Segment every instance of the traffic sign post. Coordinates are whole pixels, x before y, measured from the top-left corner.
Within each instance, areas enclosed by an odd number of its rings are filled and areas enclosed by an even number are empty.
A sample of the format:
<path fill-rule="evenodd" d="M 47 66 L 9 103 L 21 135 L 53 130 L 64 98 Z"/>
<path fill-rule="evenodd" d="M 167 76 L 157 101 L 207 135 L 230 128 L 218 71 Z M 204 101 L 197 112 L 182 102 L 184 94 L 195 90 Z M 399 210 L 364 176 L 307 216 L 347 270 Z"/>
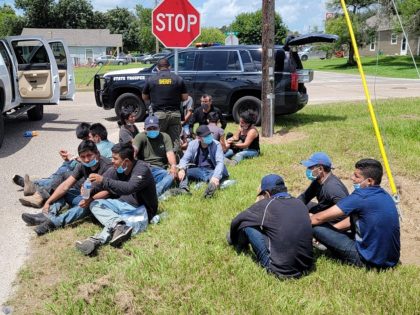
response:
<path fill-rule="evenodd" d="M 166 48 L 186 48 L 199 36 L 201 31 L 200 24 L 200 14 L 188 0 L 163 0 L 152 12 L 152 32 Z"/>

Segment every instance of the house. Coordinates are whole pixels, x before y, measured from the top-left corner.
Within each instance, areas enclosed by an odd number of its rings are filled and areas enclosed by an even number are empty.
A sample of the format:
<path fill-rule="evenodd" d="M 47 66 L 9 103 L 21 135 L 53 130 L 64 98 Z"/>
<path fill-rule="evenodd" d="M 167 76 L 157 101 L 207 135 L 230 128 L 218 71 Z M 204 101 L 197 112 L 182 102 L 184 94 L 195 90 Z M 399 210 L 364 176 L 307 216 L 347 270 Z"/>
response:
<path fill-rule="evenodd" d="M 44 37 L 46 39 L 63 39 L 69 48 L 70 54 L 74 65 L 78 66 L 83 65 L 90 65 L 97 57 L 110 54 L 114 51 L 120 52 L 123 46 L 121 34 L 110 34 L 110 29 L 58 29 L 36 28 L 24 28 L 21 35 L 35 35 Z"/>
<path fill-rule="evenodd" d="M 373 56 L 379 53 L 386 55 L 409 55 L 408 46 L 409 45 L 414 56 L 420 56 L 420 37 L 413 34 L 408 34 L 408 42 L 402 32 L 395 32 L 393 28 L 394 21 L 388 17 L 381 16 L 379 17 L 375 15 L 369 18 L 366 22 L 369 28 L 376 29 L 376 35 L 367 45 L 360 49 L 360 54 L 363 56 Z"/>

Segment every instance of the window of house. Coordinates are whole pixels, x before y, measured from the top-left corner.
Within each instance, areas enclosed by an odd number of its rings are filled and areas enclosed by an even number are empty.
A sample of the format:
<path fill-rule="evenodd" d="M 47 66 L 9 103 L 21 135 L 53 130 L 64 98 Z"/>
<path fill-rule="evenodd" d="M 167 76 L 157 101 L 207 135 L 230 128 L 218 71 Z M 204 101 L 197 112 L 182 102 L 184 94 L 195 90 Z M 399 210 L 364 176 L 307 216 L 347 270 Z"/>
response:
<path fill-rule="evenodd" d="M 376 41 L 374 40 L 373 39 L 370 43 L 369 47 L 370 51 L 375 51 L 376 49 Z"/>
<path fill-rule="evenodd" d="M 395 45 L 397 44 L 398 36 L 397 34 L 391 34 L 391 45 Z"/>

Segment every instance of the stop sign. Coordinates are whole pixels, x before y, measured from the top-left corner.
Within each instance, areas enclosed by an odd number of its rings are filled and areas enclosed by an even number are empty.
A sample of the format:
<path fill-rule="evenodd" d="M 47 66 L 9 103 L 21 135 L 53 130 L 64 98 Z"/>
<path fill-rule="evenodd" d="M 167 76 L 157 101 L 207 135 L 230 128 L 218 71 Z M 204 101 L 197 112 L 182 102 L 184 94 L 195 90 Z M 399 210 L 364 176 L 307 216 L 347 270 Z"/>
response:
<path fill-rule="evenodd" d="M 152 32 L 166 48 L 187 48 L 200 34 L 200 14 L 191 4 L 188 0 L 164 0 L 152 11 Z"/>

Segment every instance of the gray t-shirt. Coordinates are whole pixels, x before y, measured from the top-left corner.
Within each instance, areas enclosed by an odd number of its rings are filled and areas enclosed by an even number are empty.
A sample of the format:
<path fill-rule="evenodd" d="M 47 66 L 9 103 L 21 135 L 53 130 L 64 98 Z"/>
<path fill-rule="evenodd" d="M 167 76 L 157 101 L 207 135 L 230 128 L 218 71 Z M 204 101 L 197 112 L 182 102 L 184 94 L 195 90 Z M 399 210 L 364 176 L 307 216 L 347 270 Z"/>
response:
<path fill-rule="evenodd" d="M 224 134 L 224 130 L 220 127 L 213 123 L 209 123 L 208 126 L 208 127 L 212 134 L 214 139 L 218 141 L 220 141 L 220 139 Z"/>

